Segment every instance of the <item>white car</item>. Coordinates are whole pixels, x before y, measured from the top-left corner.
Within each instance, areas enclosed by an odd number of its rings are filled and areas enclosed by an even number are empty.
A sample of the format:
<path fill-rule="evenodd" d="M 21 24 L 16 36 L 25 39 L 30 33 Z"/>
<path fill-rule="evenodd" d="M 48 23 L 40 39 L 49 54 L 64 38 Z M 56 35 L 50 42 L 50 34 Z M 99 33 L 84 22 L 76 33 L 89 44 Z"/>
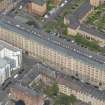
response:
<path fill-rule="evenodd" d="M 48 18 L 48 17 L 47 13 L 44 17 L 44 18 Z"/>
<path fill-rule="evenodd" d="M 59 6 L 62 7 L 66 4 L 63 3 Z"/>
<path fill-rule="evenodd" d="M 18 76 L 18 74 L 14 75 L 14 78 L 17 78 Z"/>
<path fill-rule="evenodd" d="M 64 2 L 67 3 L 69 1 L 65 0 Z"/>
<path fill-rule="evenodd" d="M 20 27 L 20 25 L 16 25 L 16 27 Z"/>
<path fill-rule="evenodd" d="M 19 8 L 20 9 L 22 9 L 23 8 L 21 4 Z"/>

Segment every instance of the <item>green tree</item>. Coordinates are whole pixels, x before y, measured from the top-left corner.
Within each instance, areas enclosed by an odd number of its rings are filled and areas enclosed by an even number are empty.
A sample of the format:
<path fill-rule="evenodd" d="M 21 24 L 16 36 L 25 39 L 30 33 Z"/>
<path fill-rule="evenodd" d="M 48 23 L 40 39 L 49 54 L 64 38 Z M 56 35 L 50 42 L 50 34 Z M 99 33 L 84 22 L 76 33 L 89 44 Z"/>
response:
<path fill-rule="evenodd" d="M 71 96 L 67 96 L 67 95 L 62 94 L 58 96 L 55 100 L 55 101 L 54 105 L 71 105 L 75 103 L 76 101 L 76 97 L 72 95 Z"/>
<path fill-rule="evenodd" d="M 51 97 L 56 96 L 58 95 L 59 91 L 59 89 L 57 83 L 54 83 L 52 86 L 47 88 L 46 93 L 47 95 Z"/>

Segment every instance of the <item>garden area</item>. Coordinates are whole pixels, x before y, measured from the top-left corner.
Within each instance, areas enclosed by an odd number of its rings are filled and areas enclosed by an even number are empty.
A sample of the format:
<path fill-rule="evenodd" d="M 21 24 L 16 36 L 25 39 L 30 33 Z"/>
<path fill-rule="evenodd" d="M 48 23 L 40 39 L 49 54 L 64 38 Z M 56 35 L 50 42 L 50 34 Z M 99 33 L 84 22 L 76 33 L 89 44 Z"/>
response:
<path fill-rule="evenodd" d="M 74 39 L 77 44 L 81 44 L 80 45 L 89 49 L 96 52 L 104 52 L 104 49 L 99 46 L 96 41 L 93 40 L 91 41 L 85 38 L 78 34 L 75 36 L 74 35 Z"/>
<path fill-rule="evenodd" d="M 72 14 L 71 15 L 84 3 L 84 0 L 71 0 L 73 1 L 69 2 L 68 3 L 64 8 L 62 12 L 60 14 L 55 20 L 45 23 L 44 27 L 44 31 L 49 32 L 59 32 L 63 34 L 67 34 L 67 27 L 64 23 L 64 16 Z M 53 6 L 49 7 L 49 8 L 53 8 L 51 7 Z"/>
<path fill-rule="evenodd" d="M 47 7 L 48 11 L 49 11 L 56 7 L 56 5 L 54 5 L 53 0 L 47 0 Z"/>
<path fill-rule="evenodd" d="M 78 103 L 78 101 L 75 96 L 71 95 L 72 96 L 68 96 L 59 92 L 59 88 L 57 82 L 55 82 L 50 86 L 48 86 L 42 83 L 44 82 L 41 81 L 37 83 L 33 82 L 32 87 L 34 89 L 39 92 L 41 92 L 41 93 L 46 95 L 47 98 L 52 100 L 50 103 L 52 103 L 54 105 L 74 105 L 77 101 Z M 50 105 L 48 104 L 47 104 L 48 102 L 49 104 L 48 99 L 46 104 L 44 105 Z"/>
<path fill-rule="evenodd" d="M 100 31 L 105 32 L 105 4 L 104 4 L 100 6 L 95 8 L 93 12 L 88 16 L 86 20 L 86 24 L 90 25 L 94 25 L 93 26 L 97 28 L 95 29 L 98 29 Z"/>
<path fill-rule="evenodd" d="M 66 94 L 59 93 L 59 89 L 57 84 L 55 82 L 52 86 L 48 87 L 47 88 L 45 91 L 45 93 L 49 96 L 47 97 L 51 97 L 53 99 L 54 105 L 72 105 L 77 101 L 76 97 L 72 95 L 70 96 L 64 95 Z"/>

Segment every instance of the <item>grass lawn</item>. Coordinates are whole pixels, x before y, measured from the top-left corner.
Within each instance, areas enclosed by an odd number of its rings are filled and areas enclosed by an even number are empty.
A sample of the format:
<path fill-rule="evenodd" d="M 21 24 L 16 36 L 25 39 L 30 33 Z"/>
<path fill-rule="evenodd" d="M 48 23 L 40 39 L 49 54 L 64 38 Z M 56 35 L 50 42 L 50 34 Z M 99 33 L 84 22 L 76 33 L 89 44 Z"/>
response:
<path fill-rule="evenodd" d="M 57 19 L 52 22 L 47 23 L 44 28 L 45 31 L 48 32 L 52 32 L 50 31 L 56 32 L 60 32 L 64 34 L 67 34 L 67 27 L 64 23 L 63 17 L 58 17 Z"/>
<path fill-rule="evenodd" d="M 45 93 L 47 96 L 52 98 L 54 103 L 54 105 L 74 105 L 75 101 L 76 103 L 77 101 L 76 97 L 72 95 L 68 96 L 59 92 L 59 88 L 57 84 L 58 83 L 54 83 L 54 84 L 51 85 L 53 86 L 48 87 L 45 89 Z"/>
<path fill-rule="evenodd" d="M 53 2 L 53 0 L 47 0 L 47 5 L 48 11 L 49 11 L 56 7 Z"/>

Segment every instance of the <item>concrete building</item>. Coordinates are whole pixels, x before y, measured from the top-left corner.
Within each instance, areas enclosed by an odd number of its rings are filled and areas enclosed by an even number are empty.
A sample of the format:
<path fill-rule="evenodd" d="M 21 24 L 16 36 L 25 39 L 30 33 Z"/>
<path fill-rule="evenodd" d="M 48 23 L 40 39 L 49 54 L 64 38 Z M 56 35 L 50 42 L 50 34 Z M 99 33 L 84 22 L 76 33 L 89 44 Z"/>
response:
<path fill-rule="evenodd" d="M 5 59 L 5 60 L 13 62 L 13 63 L 10 64 L 11 69 L 14 70 L 21 67 L 22 59 L 22 50 L 14 46 L 10 45 L 10 44 L 5 42 L 1 40 L 0 41 L 0 58 Z"/>
<path fill-rule="evenodd" d="M 12 70 L 16 70 L 16 69 L 21 67 L 22 54 L 22 50 L 19 49 L 5 42 L 0 40 L 0 84 L 2 84 L 7 78 L 11 77 L 11 72 Z"/>
<path fill-rule="evenodd" d="M 1 90 L 0 91 L 0 105 L 5 105 L 8 99 L 8 97 L 6 93 L 7 92 L 5 92 Z"/>
<path fill-rule="evenodd" d="M 14 46 L 18 46 L 18 47 L 23 49 L 23 51 L 28 52 L 28 54 L 39 59 L 44 62 L 51 65 L 51 66 L 60 68 L 61 72 L 67 73 L 67 74 L 75 76 L 80 79 L 86 82 L 88 82 L 94 85 L 100 86 L 101 88 L 105 89 L 105 57 L 89 51 L 88 50 L 84 50 L 78 46 L 76 48 L 76 44 L 75 46 L 71 43 L 63 40 L 63 41 L 57 37 L 42 33 L 40 31 L 36 30 L 28 31 L 20 29 L 21 27 L 20 25 L 20 28 L 6 23 L 6 21 L 1 20 L 0 23 L 0 30 L 1 34 L 0 35 L 0 39 L 4 40 L 14 45 Z"/>
<path fill-rule="evenodd" d="M 90 0 L 91 5 L 96 7 L 100 5 L 105 3 L 105 0 Z"/>
<path fill-rule="evenodd" d="M 32 13 L 37 15 L 42 16 L 47 12 L 47 5 L 46 0 L 31 0 L 27 5 L 27 9 L 29 13 Z"/>
<path fill-rule="evenodd" d="M 12 98 L 18 101 L 18 100 L 22 100 L 25 104 L 26 105 L 43 105 L 44 103 L 43 97 L 38 93 L 37 92 L 30 89 L 26 87 L 21 86 L 18 84 L 15 85 L 10 88 L 10 93 Z"/>
<path fill-rule="evenodd" d="M 7 78 L 11 77 L 11 72 L 10 74 L 11 67 L 10 66 L 10 62 L 4 59 L 1 59 L 0 57 L 0 85 L 3 84 L 3 83 Z"/>

